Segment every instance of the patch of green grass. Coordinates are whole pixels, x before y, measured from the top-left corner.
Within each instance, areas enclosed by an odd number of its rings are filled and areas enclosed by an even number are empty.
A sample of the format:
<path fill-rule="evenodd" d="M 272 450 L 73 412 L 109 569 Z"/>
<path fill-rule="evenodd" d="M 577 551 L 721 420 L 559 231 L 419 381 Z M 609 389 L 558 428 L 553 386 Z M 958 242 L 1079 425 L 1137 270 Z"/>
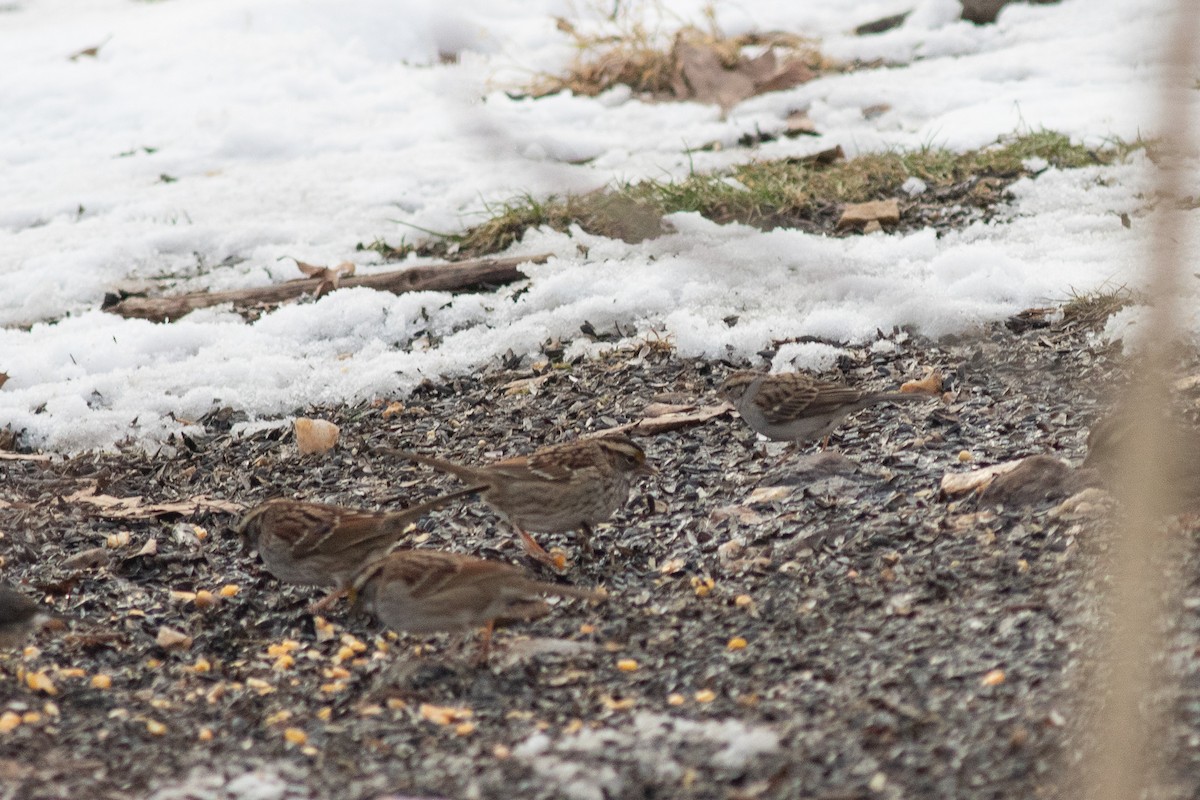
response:
<path fill-rule="evenodd" d="M 912 176 L 925 182 L 930 190 L 910 202 L 925 205 L 992 207 L 1001 201 L 1004 188 L 1018 179 L 1035 173 L 1024 165 L 1029 159 L 1041 159 L 1049 167 L 1068 169 L 1120 161 L 1146 143 L 1115 141 L 1102 149 L 1089 149 L 1052 130 L 1004 138 L 992 146 L 961 154 L 929 146 L 917 150 L 867 154 L 846 161 L 812 158 L 754 162 L 738 166 L 722 174 L 693 174 L 679 181 L 645 180 L 583 195 L 539 199 L 528 194 L 486 210 L 487 220 L 459 235 L 438 235 L 435 241 L 416 250 L 422 254 L 476 256 L 502 251 L 515 242 L 531 227 L 546 226 L 561 232 L 576 224 L 589 233 L 636 242 L 660 234 L 662 214 L 693 211 L 719 223 L 739 222 L 768 229 L 785 225 L 834 233 L 841 205 L 897 197 L 908 203 L 899 188 Z"/>

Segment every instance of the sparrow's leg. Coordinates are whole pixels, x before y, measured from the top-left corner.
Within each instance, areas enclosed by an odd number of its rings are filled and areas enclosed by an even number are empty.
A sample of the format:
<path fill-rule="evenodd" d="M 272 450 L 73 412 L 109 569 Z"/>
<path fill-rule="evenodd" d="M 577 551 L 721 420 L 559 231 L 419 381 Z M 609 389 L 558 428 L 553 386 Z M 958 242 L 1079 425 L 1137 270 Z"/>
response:
<path fill-rule="evenodd" d="M 322 613 L 337 600 L 342 597 L 347 595 L 350 591 L 346 586 L 335 590 L 313 604 L 309 608 L 309 613 L 315 615 Z"/>
<path fill-rule="evenodd" d="M 474 659 L 473 664 L 476 666 L 482 666 L 486 664 L 490 649 L 495 624 L 495 620 L 489 620 L 487 624 L 483 628 L 480 639 L 480 646 L 477 654 Z"/>
<path fill-rule="evenodd" d="M 541 563 L 545 564 L 560 572 L 566 569 L 566 556 L 559 549 L 552 553 L 547 551 L 540 545 L 526 532 L 520 528 L 516 528 L 521 540 L 522 546 L 527 555 Z"/>

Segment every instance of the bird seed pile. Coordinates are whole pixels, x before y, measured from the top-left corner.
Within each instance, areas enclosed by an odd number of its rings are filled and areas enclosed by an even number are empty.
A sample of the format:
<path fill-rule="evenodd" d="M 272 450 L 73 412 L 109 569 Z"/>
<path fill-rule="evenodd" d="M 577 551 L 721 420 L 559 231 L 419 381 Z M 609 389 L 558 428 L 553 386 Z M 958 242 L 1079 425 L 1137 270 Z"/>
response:
<path fill-rule="evenodd" d="M 341 426 L 340 443 L 325 455 L 299 456 L 287 425 L 231 433 L 241 420 L 227 409 L 202 420 L 208 435 L 179 439 L 160 451 L 0 461 L 0 524 L 3 579 L 66 618 L 65 630 L 45 630 L 0 661 L 0 796 L 30 800 L 68 797 L 194 800 L 421 797 L 506 798 L 1013 798 L 1068 794 L 1093 702 L 1088 654 L 1096 628 L 1113 500 L 1095 489 L 1077 496 L 1073 470 L 1002 497 L 943 493 L 942 476 L 1041 453 L 1080 464 L 1088 431 L 1124 374 L 1120 353 L 1080 329 L 1050 327 L 1015 333 L 999 325 L 937 344 L 900 334 L 849 352 L 830 375 L 871 389 L 891 389 L 935 366 L 945 377 L 944 400 L 873 407 L 842 424 L 823 454 L 814 445 L 791 455 L 761 441 L 732 414 L 638 439 L 658 475 L 640 479 L 624 509 L 594 533 L 590 557 L 572 535 L 540 535 L 571 558 L 562 577 L 524 557 L 509 526 L 481 503 L 458 502 L 418 520 L 405 546 L 438 548 L 521 564 L 542 578 L 607 589 L 606 602 L 556 601 L 548 616 L 498 629 L 488 663 L 471 665 L 472 638 L 390 634 L 342 601 L 317 618 L 306 610 L 321 593 L 277 583 L 230 532 L 242 510 L 277 495 L 365 508 L 400 508 L 460 487 L 452 478 L 383 453 L 405 447 L 476 465 L 642 418 L 652 404 L 712 405 L 716 386 L 738 365 L 682 359 L 659 343 L 570 364 L 555 363 L 562 351 L 494 366 L 477 377 L 427 384 L 410 397 L 349 408 L 297 409 Z M 1170 725 L 1161 738 L 1170 780 L 1154 796 L 1185 799 L 1200 794 L 1200 524 L 1178 516 L 1185 557 L 1164 569 L 1183 574 L 1185 605 L 1173 618 L 1164 664 L 1173 680 L 1159 697 Z M 1180 369 L 1200 372 L 1194 353 Z"/>

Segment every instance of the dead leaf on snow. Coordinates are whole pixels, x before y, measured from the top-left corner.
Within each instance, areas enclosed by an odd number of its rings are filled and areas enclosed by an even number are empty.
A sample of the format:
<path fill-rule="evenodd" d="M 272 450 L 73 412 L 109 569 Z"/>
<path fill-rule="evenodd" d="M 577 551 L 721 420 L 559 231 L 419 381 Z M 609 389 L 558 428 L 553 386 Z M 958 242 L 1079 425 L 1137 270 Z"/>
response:
<path fill-rule="evenodd" d="M 0 389 L 6 383 L 10 376 L 4 372 L 0 372 Z"/>
<path fill-rule="evenodd" d="M 105 39 L 98 45 L 82 49 L 69 56 L 69 60 L 76 61 L 84 57 L 97 57 L 99 51 L 111 38 L 111 36 Z"/>
<path fill-rule="evenodd" d="M 333 268 L 309 264 L 293 258 L 301 272 L 309 279 L 317 279 L 322 280 L 316 291 L 315 296 L 319 298 L 337 288 L 341 278 L 354 275 L 356 267 L 352 262 L 344 261 Z"/>
<path fill-rule="evenodd" d="M 815 125 L 809 117 L 807 111 L 799 110 L 790 113 L 786 120 L 785 136 L 792 137 L 803 135 L 819 135 Z"/>
<path fill-rule="evenodd" d="M 672 76 L 672 91 L 677 99 L 689 99 L 718 105 L 723 109 L 728 109 L 745 99 L 758 94 L 786 89 L 811 80 L 817 74 L 801 58 L 790 55 L 778 56 L 774 47 L 769 47 L 758 56 L 749 58 L 739 53 L 731 56 L 729 43 L 717 41 L 694 29 L 685 29 L 677 34 L 673 48 L 674 72 Z"/>

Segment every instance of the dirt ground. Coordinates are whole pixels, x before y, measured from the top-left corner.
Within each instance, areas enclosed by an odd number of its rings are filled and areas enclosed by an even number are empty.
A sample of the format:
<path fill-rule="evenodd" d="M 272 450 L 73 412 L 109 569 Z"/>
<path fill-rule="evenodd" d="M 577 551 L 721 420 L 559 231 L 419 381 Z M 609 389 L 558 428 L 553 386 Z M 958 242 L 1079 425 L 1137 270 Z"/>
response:
<path fill-rule="evenodd" d="M 278 494 L 367 507 L 403 506 L 455 485 L 451 479 L 387 458 L 377 447 L 413 447 L 475 463 L 638 419 L 649 402 L 714 402 L 712 391 L 734 365 L 681 359 L 661 345 L 550 367 L 527 360 L 495 365 L 475 378 L 427 385 L 402 403 L 297 410 L 342 425 L 341 443 L 329 455 L 300 457 L 286 425 L 233 435 L 238 415 L 218 411 L 203 420 L 208 432 L 146 455 L 139 450 L 50 461 L 0 461 L 2 577 L 70 618 L 66 630 L 43 630 L 32 649 L 0 659 L 0 798 L 153 798 L 163 800 L 444 797 L 465 798 L 997 798 L 1070 796 L 1092 697 L 1089 655 L 1110 527 L 1102 502 L 1066 511 L 1053 484 L 1027 504 L 942 496 L 942 475 L 1039 453 L 1081 462 L 1088 430 L 1122 373 L 1120 354 L 1082 329 L 1044 328 L 1017 333 L 999 325 L 938 343 L 895 333 L 842 359 L 837 372 L 851 382 L 885 388 L 940 367 L 949 400 L 880 407 L 843 425 L 824 457 L 810 450 L 783 458 L 729 415 L 643 440 L 658 475 L 641 483 L 623 513 L 597 531 L 590 560 L 569 535 L 542 537 L 574 559 L 566 581 L 607 586 L 611 598 L 599 606 L 563 601 L 546 618 L 501 630 L 488 666 L 469 666 L 474 640 L 390 635 L 340 604 L 321 622 L 305 612 L 314 592 L 277 585 L 229 531 L 237 514 L 215 508 L 134 519 L 148 504 L 208 498 L 247 506 Z M 1163 660 L 1172 680 L 1158 698 L 1170 721 L 1161 738 L 1168 777 L 1154 797 L 1200 798 L 1200 524 L 1175 519 L 1186 554 L 1169 568 L 1186 586 Z M 520 562 L 510 530 L 488 509 L 470 501 L 423 518 L 410 543 Z M 511 381 L 542 377 L 534 395 L 513 390 Z M 141 499 L 104 507 L 102 496 Z"/>

